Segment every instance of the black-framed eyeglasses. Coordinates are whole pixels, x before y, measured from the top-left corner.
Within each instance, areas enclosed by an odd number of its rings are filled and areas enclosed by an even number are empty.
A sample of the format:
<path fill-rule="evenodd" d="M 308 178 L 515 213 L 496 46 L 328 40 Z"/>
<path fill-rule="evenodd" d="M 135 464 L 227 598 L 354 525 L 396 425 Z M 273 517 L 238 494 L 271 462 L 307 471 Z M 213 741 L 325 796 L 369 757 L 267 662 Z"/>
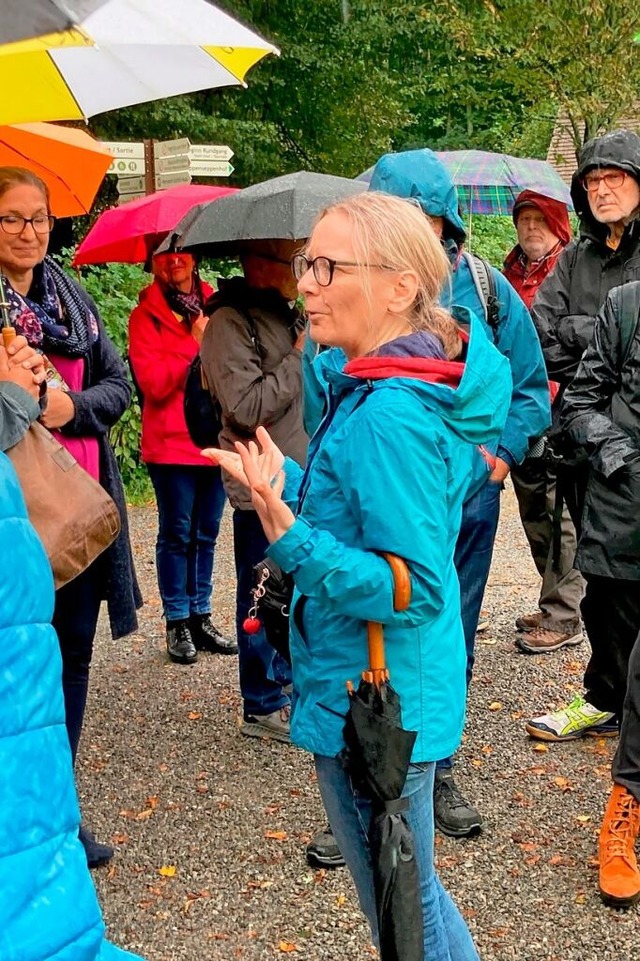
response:
<path fill-rule="evenodd" d="M 617 189 L 621 187 L 628 176 L 626 172 L 622 170 L 616 170 L 605 173 L 600 173 L 596 171 L 588 173 L 583 177 L 581 183 L 585 190 L 589 193 L 597 193 L 602 182 L 610 189 Z"/>
<path fill-rule="evenodd" d="M 361 267 L 394 270 L 390 265 L 380 264 L 374 264 L 335 260 L 324 256 L 319 256 L 310 260 L 303 254 L 295 254 L 291 261 L 291 267 L 294 278 L 298 281 L 311 269 L 318 286 L 328 287 L 332 282 L 336 266 L 341 267 Z"/>
<path fill-rule="evenodd" d="M 22 233 L 29 223 L 36 234 L 42 235 L 50 233 L 55 223 L 56 219 L 54 215 L 37 215 L 32 218 L 27 218 L 11 214 L 9 215 L 0 216 L 0 225 L 5 233 L 12 235 L 18 235 Z"/>

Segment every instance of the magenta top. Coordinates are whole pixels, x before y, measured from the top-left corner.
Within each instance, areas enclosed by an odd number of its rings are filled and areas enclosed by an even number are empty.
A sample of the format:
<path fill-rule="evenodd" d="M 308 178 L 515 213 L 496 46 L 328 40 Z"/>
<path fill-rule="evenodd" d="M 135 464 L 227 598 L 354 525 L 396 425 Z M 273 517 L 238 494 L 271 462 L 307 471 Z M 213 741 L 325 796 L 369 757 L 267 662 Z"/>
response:
<path fill-rule="evenodd" d="M 99 447 L 98 440 L 94 437 L 72 437 L 64 434 L 54 428 L 51 432 L 59 441 L 75 458 L 80 465 L 95 479 L 99 482 Z M 84 367 L 85 361 L 81 358 L 75 358 L 49 353 L 49 358 L 68 386 L 71 391 L 80 392 L 83 388 Z"/>

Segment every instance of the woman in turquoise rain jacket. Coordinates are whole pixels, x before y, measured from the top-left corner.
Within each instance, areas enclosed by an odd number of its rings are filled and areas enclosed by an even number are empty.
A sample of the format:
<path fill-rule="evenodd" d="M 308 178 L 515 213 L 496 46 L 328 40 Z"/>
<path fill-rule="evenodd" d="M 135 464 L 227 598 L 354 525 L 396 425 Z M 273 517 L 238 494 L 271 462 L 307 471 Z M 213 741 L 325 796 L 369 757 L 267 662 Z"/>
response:
<path fill-rule="evenodd" d="M 525 304 L 498 270 L 487 265 L 494 282 L 498 304 L 496 325 L 489 324 L 485 302 L 473 275 L 474 260 L 463 252 L 466 234 L 458 212 L 457 192 L 447 171 L 433 151 L 424 149 L 382 156 L 374 168 L 369 189 L 411 200 L 429 219 L 440 238 L 452 268 L 440 293 L 440 301 L 461 323 L 466 321 L 457 308 L 466 308 L 481 320 L 480 328 L 508 361 L 512 380 L 510 404 L 504 428 L 488 450 L 478 451 L 474 460 L 473 479 L 467 492 L 455 555 L 455 563 L 460 584 L 463 624 L 467 653 L 467 683 L 471 682 L 477 626 L 495 541 L 503 482 L 512 466 L 521 463 L 532 442 L 544 433 L 550 422 L 550 403 L 545 364 L 537 334 Z M 458 837 L 476 834 L 482 826 L 481 814 L 461 794 L 452 777 L 453 757 L 443 754 L 436 777 L 436 823 L 442 832 Z M 340 351 L 324 351 L 312 365 L 314 349 L 310 344 L 303 359 L 305 410 L 305 425 L 309 433 L 317 425 L 326 404 L 326 370 L 343 368 L 344 358 Z"/>
<path fill-rule="evenodd" d="M 356 682 L 368 662 L 366 620 L 385 625 L 387 660 L 393 685 L 401 697 L 404 727 L 418 732 L 405 791 L 416 847 L 422 894 L 425 956 L 436 961 L 469 961 L 478 957 L 465 923 L 438 880 L 433 864 L 433 762 L 458 747 L 464 722 L 466 657 L 460 614 L 460 597 L 453 555 L 476 444 L 494 441 L 503 428 L 511 387 L 508 365 L 472 320 L 469 341 L 464 348 L 454 320 L 434 302 L 449 270 L 446 257 L 419 211 L 392 197 L 359 195 L 328 209 L 317 223 L 305 254 L 294 257 L 293 266 L 306 304 L 313 340 L 343 348 L 349 363 L 330 375 L 328 410 L 311 442 L 306 472 L 284 458 L 262 429 L 263 454 L 238 446 L 238 454 L 214 451 L 213 458 L 252 489 L 252 499 L 271 545 L 268 553 L 295 578 L 291 644 L 294 684 L 291 740 L 314 753 L 319 785 L 332 828 L 356 884 L 360 900 L 376 938 L 376 917 L 366 827 L 371 805 L 354 792 L 342 758 L 344 722 L 348 707 L 346 680 Z M 412 590 L 411 605 L 403 613 L 394 612 L 392 575 L 382 551 L 398 554 L 409 566 Z M 297 518 L 286 503 L 296 504 Z"/>
<path fill-rule="evenodd" d="M 0 903 L 0 959 L 11 961 L 135 961 L 134 956 L 106 943 L 100 909 L 78 833 L 80 818 L 65 720 L 60 649 L 51 622 L 54 604 L 54 589 L 50 566 L 41 543 L 29 521 L 17 478 L 8 458 L 0 452 L 0 606 L 0 868 L 2 872 Z M 5 351 L 0 347 L 0 451 L 15 444 L 40 412 L 38 401 L 18 382 L 9 382 Z"/>

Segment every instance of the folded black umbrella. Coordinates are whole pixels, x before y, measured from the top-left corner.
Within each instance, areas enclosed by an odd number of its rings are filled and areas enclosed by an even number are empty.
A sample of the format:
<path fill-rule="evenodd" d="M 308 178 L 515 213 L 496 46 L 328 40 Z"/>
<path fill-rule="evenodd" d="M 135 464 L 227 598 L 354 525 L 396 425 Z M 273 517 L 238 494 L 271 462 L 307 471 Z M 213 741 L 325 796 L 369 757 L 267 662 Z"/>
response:
<path fill-rule="evenodd" d="M 352 780 L 357 789 L 372 801 L 372 818 L 369 834 L 380 943 L 381 961 L 424 961 L 423 919 L 419 878 L 412 834 L 405 817 L 409 802 L 401 797 L 417 733 L 403 729 L 400 698 L 389 682 L 384 662 L 382 625 L 369 622 L 368 627 L 370 671 L 365 672 L 357 690 L 350 689 L 349 706 L 344 731 L 347 763 Z M 408 606 L 410 598 L 410 582 L 406 565 L 397 558 L 384 554 L 392 568 L 396 585 L 395 608 L 400 611 Z"/>
<path fill-rule="evenodd" d="M 356 691 L 350 692 L 350 706 L 344 730 L 349 770 L 354 784 L 362 794 L 372 800 L 372 819 L 369 836 L 372 860 L 380 942 L 381 961 L 420 961 L 424 958 L 422 909 L 417 865 L 412 834 L 404 816 L 409 803 L 401 795 L 408 771 L 412 751 L 417 733 L 402 729 L 399 696 L 387 681 L 379 686 L 363 679 Z"/>

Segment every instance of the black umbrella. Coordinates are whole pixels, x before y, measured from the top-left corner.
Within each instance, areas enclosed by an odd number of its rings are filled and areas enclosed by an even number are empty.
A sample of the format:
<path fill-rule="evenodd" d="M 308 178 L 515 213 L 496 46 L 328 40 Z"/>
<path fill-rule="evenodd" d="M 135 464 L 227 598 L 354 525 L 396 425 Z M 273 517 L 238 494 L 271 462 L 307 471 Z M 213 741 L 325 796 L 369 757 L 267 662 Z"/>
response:
<path fill-rule="evenodd" d="M 409 803 L 401 798 L 417 733 L 402 729 L 400 698 L 389 682 L 385 663 L 382 625 L 368 622 L 370 670 L 365 672 L 356 692 L 350 685 L 350 704 L 344 731 L 349 769 L 353 782 L 360 792 L 372 800 L 372 819 L 369 833 L 380 943 L 381 961 L 424 961 L 423 921 L 419 879 L 412 834 L 404 815 Z M 394 606 L 396 610 L 405 610 L 410 601 L 411 587 L 407 566 L 399 558 L 385 553 L 394 575 L 395 589 Z"/>
<path fill-rule="evenodd" d="M 69 4 L 61 0 L 4 0 L 3 5 L 2 18 L 0 22 L 0 43 L 11 43 L 66 30 L 77 24 L 106 0 L 70 0 Z"/>
<path fill-rule="evenodd" d="M 328 205 L 365 190 L 366 184 L 346 178 L 305 171 L 300 171 L 259 183 L 217 200 L 213 203 L 202 204 L 190 211 L 178 224 L 173 232 L 159 248 L 159 253 L 174 243 L 182 249 L 197 250 L 212 256 L 222 256 L 235 253 L 239 243 L 244 241 L 276 239 L 302 240 L 308 237 L 319 212 Z"/>

